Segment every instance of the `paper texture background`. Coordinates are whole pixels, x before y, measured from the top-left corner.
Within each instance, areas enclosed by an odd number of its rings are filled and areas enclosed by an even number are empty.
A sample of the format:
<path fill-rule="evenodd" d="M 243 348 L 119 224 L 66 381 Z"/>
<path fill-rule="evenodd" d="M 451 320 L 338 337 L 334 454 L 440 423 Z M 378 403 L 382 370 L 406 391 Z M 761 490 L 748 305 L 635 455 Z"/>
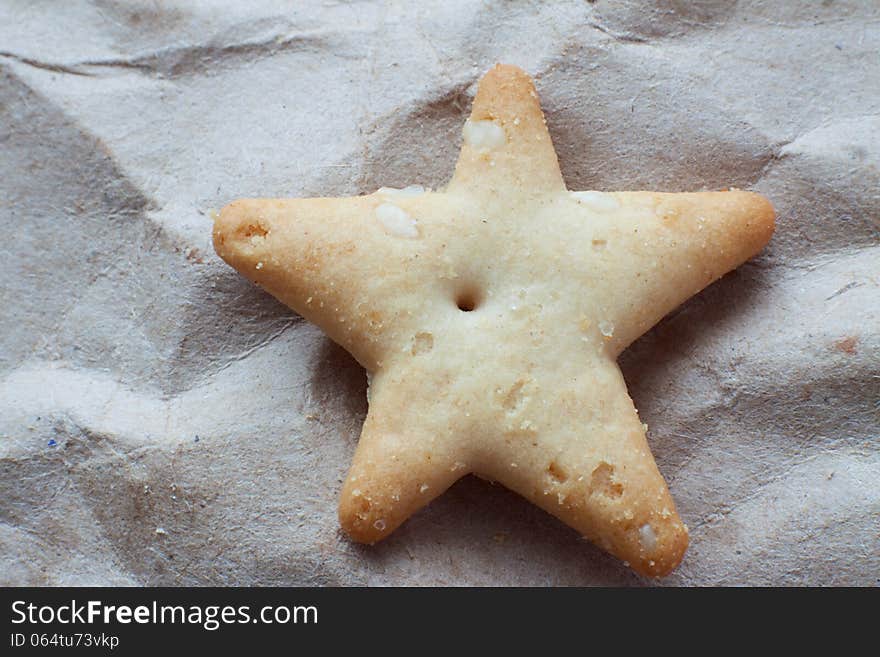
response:
<path fill-rule="evenodd" d="M 0 5 L 0 392 L 0 581 L 4 584 L 544 585 L 649 584 L 555 519 L 498 486 L 467 477 L 377 547 L 352 545 L 337 528 L 336 503 L 366 409 L 364 372 L 312 326 L 241 278 L 212 253 L 210 211 L 240 196 L 354 196 L 384 186 L 443 185 L 451 174 L 476 81 L 496 60 L 517 64 L 534 75 L 569 188 L 679 191 L 741 187 L 766 193 L 779 212 L 777 233 L 764 253 L 686 304 L 623 354 L 621 363 L 655 455 L 692 537 L 683 565 L 661 584 L 878 584 L 880 580 L 880 171 L 880 8 L 873 2 L 674 1 L 337 3 L 1 0 Z"/>

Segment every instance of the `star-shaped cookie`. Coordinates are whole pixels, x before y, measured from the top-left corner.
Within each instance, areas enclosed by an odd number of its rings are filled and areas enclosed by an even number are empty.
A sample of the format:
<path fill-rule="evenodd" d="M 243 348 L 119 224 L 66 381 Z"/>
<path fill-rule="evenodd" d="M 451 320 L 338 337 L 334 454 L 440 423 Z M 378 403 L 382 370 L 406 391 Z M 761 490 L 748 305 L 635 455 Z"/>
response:
<path fill-rule="evenodd" d="M 339 505 L 340 525 L 356 541 L 372 543 L 383 538 L 468 472 L 498 481 L 559 518 L 645 575 L 663 576 L 677 566 L 688 544 L 688 534 L 650 452 L 645 432 L 615 360 L 621 351 L 679 304 L 759 251 L 774 232 L 774 209 L 763 196 L 740 191 L 689 193 L 567 191 L 531 78 L 516 67 L 497 65 L 481 79 L 452 181 L 442 190 L 383 188 L 372 194 L 348 198 L 238 200 L 225 207 L 214 222 L 215 251 L 237 270 L 322 329 L 356 358 L 370 376 L 369 410 Z"/>

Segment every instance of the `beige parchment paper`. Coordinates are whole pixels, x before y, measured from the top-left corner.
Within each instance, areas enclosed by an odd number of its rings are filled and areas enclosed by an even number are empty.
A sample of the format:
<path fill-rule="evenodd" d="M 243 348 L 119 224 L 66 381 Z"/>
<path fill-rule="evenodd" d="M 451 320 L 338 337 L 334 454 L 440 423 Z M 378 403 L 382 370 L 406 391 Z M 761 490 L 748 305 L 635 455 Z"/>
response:
<path fill-rule="evenodd" d="M 573 189 L 753 189 L 770 196 L 779 213 L 777 232 L 767 251 L 684 305 L 628 350 L 621 363 L 657 459 L 692 535 L 683 565 L 662 584 L 877 585 L 880 580 L 880 43 L 880 6 L 870 1 L 780 2 L 759 0 L 508 2 L 49 1 L 0 1 L 0 496 L 0 584 L 593 585 L 649 584 L 553 518 L 498 486 L 467 477 L 379 546 L 355 546 L 337 530 L 336 501 L 366 410 L 364 371 L 312 326 L 241 278 L 213 254 L 210 212 L 238 196 L 354 196 L 384 186 L 441 185 L 450 177 L 477 78 L 497 60 L 516 64 L 534 74 L 568 185 Z"/>

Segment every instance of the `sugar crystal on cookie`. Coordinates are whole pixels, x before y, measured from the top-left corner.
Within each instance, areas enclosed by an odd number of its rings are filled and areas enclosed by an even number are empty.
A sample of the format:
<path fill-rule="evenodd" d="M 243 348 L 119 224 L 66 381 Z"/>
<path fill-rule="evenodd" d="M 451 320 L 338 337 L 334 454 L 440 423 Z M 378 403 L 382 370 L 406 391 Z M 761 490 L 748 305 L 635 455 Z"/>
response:
<path fill-rule="evenodd" d="M 643 548 L 648 552 L 652 552 L 656 547 L 657 541 L 657 537 L 651 525 L 649 524 L 644 524 L 639 529 L 639 540 Z"/>
<path fill-rule="evenodd" d="M 410 185 L 403 188 L 383 187 L 379 188 L 376 193 L 388 197 L 405 197 L 418 196 L 427 192 L 426 188 L 420 185 Z"/>
<path fill-rule="evenodd" d="M 416 238 L 420 235 L 417 223 L 405 210 L 391 203 L 381 203 L 375 210 L 376 217 L 388 233 L 396 237 L 407 238 Z"/>
<path fill-rule="evenodd" d="M 506 143 L 506 135 L 504 129 L 497 121 L 491 120 L 473 120 L 469 119 L 464 123 L 463 133 L 465 144 L 479 150 L 490 150 L 498 148 L 502 146 Z"/>

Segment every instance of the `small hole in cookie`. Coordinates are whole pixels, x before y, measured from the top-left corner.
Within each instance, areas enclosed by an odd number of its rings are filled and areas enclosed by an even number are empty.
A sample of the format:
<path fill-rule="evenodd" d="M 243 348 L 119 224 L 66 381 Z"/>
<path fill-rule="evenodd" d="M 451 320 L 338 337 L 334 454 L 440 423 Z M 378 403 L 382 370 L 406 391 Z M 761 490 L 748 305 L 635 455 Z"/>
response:
<path fill-rule="evenodd" d="M 568 479 L 568 475 L 564 470 L 555 460 L 548 465 L 547 472 L 551 480 L 557 483 L 564 483 Z"/>
<path fill-rule="evenodd" d="M 239 228 L 239 233 L 244 237 L 250 238 L 257 237 L 266 237 L 269 231 L 259 222 L 257 223 L 248 224 Z"/>
<path fill-rule="evenodd" d="M 457 295 L 456 302 L 458 309 L 464 312 L 470 312 L 476 309 L 479 304 L 480 300 L 478 293 L 474 290 L 464 290 Z"/>
<path fill-rule="evenodd" d="M 624 490 L 623 486 L 614 480 L 615 472 L 615 467 L 607 462 L 602 461 L 592 472 L 590 487 L 592 492 L 613 499 L 620 498 L 623 494 Z"/>

